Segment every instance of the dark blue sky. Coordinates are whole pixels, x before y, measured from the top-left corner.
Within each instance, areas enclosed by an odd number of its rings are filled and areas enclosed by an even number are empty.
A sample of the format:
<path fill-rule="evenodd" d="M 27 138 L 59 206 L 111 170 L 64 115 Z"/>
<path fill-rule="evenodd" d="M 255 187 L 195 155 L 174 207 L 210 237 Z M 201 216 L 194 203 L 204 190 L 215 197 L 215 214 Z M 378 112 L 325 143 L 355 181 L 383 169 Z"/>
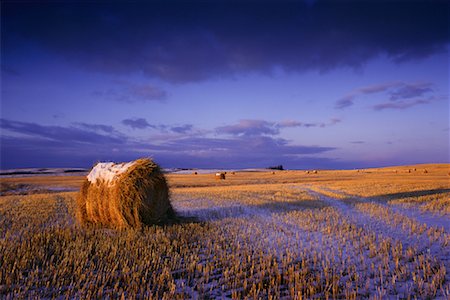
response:
<path fill-rule="evenodd" d="M 34 167 L 88 167 L 97 161 L 110 160 L 123 161 L 145 156 L 152 156 L 165 167 L 242 168 L 282 164 L 289 168 L 346 168 L 432 162 L 449 162 L 449 4 L 444 1 L 324 1 L 310 1 L 190 1 L 138 2 L 105 1 L 40 2 L 1 1 L 1 168 Z"/>

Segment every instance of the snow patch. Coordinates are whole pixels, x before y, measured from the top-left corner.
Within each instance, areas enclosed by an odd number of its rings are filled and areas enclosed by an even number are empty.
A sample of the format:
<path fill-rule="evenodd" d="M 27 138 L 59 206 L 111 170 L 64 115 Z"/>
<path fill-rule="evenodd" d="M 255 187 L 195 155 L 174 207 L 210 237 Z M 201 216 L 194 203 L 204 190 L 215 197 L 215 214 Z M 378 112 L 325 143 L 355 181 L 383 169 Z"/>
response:
<path fill-rule="evenodd" d="M 87 176 L 88 182 L 94 183 L 98 181 L 98 180 L 102 180 L 107 183 L 110 184 L 121 174 L 125 172 L 132 166 L 136 163 L 134 161 L 126 163 L 121 163 L 117 164 L 112 162 L 98 163 L 91 171 Z"/>

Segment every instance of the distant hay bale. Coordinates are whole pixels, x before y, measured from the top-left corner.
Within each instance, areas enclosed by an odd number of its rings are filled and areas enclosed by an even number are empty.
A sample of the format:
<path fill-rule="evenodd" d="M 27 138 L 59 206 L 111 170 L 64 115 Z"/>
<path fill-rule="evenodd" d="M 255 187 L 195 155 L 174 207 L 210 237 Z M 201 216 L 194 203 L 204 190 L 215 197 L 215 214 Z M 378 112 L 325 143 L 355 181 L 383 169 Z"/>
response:
<path fill-rule="evenodd" d="M 425 169 L 424 169 L 423 173 L 425 173 L 425 174 L 429 172 Z"/>
<path fill-rule="evenodd" d="M 316 174 L 319 172 L 316 170 L 314 170 L 313 173 Z"/>
<path fill-rule="evenodd" d="M 199 173 L 197 172 L 192 173 L 195 175 L 196 175 Z"/>
<path fill-rule="evenodd" d="M 224 172 L 219 172 L 221 173 L 216 173 L 215 176 L 216 180 L 225 180 L 226 177 Z"/>
<path fill-rule="evenodd" d="M 77 218 L 81 224 L 96 224 L 119 229 L 131 227 L 140 228 L 144 225 L 163 223 L 176 216 L 169 200 L 169 189 L 165 178 L 158 165 L 149 159 L 145 158 L 131 162 L 119 164 L 109 163 L 100 163 L 95 166 L 88 175 L 83 184 L 77 200 Z"/>

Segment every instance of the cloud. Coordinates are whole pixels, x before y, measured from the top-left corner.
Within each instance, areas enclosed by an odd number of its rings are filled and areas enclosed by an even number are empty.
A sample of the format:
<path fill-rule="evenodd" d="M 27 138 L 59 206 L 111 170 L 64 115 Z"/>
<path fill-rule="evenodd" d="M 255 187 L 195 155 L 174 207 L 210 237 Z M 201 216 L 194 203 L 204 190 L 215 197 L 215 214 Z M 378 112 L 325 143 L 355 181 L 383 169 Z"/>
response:
<path fill-rule="evenodd" d="M 108 100 L 114 100 L 123 102 L 134 103 L 140 101 L 146 102 L 151 101 L 164 101 L 167 97 L 167 92 L 164 90 L 151 84 L 138 84 L 123 80 L 116 80 L 112 82 L 115 86 L 114 88 L 110 88 L 104 91 L 100 90 L 93 91 L 92 95 L 96 97 L 103 97 Z"/>
<path fill-rule="evenodd" d="M 277 125 L 280 128 L 299 127 L 300 127 L 304 124 L 303 123 L 298 121 L 292 120 L 283 120 L 285 121 L 278 122 Z"/>
<path fill-rule="evenodd" d="M 404 86 L 404 84 L 400 82 L 395 81 L 393 82 L 388 82 L 380 84 L 372 85 L 367 86 L 358 88 L 350 92 L 336 102 L 335 108 L 340 109 L 346 108 L 353 105 L 358 96 L 380 93 L 388 91 L 392 88 L 398 87 L 400 86 Z"/>
<path fill-rule="evenodd" d="M 287 128 L 302 127 L 306 128 L 317 127 L 321 127 L 321 128 L 334 125 L 342 121 L 337 118 L 332 118 L 328 123 L 320 122 L 303 122 L 292 120 L 286 120 L 278 122 L 272 122 L 264 120 L 251 120 L 247 119 L 241 120 L 236 124 L 228 125 L 215 128 L 218 134 L 225 134 L 237 136 L 251 136 L 270 135 L 272 136 L 280 134 L 280 129 Z"/>
<path fill-rule="evenodd" d="M 122 101 L 133 102 L 137 100 L 147 101 L 164 100 L 167 98 L 167 92 L 158 87 L 151 84 L 138 84 L 127 81 L 114 81 L 117 83 L 122 85 L 125 89 L 125 93 L 122 97 Z"/>
<path fill-rule="evenodd" d="M 86 69 L 111 74 L 140 74 L 170 82 L 189 82 L 234 76 L 240 74 L 256 72 L 269 75 L 276 66 L 287 71 L 301 72 L 311 70 L 326 71 L 343 67 L 360 68 L 371 59 L 384 56 L 396 63 L 424 58 L 437 53 L 446 53 L 449 40 L 448 29 L 448 3 L 444 1 L 373 1 L 347 2 L 318 1 L 312 4 L 296 1 L 256 3 L 252 1 L 233 2 L 223 1 L 211 3 L 179 2 L 175 5 L 166 2 L 110 3 L 32 3 L 15 3 L 11 1 L 3 4 L 2 23 L 9 30 L 2 32 L 4 53 L 17 53 L 16 48 L 20 46 L 19 36 Z M 145 99 L 159 99 L 164 94 L 152 88 L 137 87 L 134 94 Z"/>
<path fill-rule="evenodd" d="M 144 118 L 130 118 L 122 120 L 122 124 L 129 127 L 133 129 L 142 129 L 151 128 L 157 130 L 162 133 L 172 132 L 178 134 L 184 134 L 193 133 L 198 134 L 196 135 L 201 135 L 203 131 L 201 130 L 197 130 L 194 132 L 194 128 L 192 124 L 173 125 L 161 124 L 157 125 L 148 123 L 148 121 Z"/>
<path fill-rule="evenodd" d="M 192 131 L 193 127 L 194 126 L 190 124 L 186 124 L 184 125 L 178 126 L 174 126 L 170 128 L 171 130 L 172 131 L 176 133 L 184 134 L 189 132 Z"/>
<path fill-rule="evenodd" d="M 354 103 L 355 95 L 348 95 L 340 99 L 336 102 L 335 108 L 340 109 L 342 109 L 353 105 Z"/>
<path fill-rule="evenodd" d="M 428 93 L 433 92 L 432 85 L 432 84 L 428 82 L 424 82 L 422 83 L 404 84 L 397 89 L 390 92 L 390 100 L 394 101 L 399 100 L 408 99 L 417 97 L 421 97 L 425 94 Z"/>
<path fill-rule="evenodd" d="M 95 162 L 108 160 L 119 161 L 125 161 L 145 156 L 151 156 L 166 167 L 231 167 L 235 168 L 254 167 L 264 167 L 275 164 L 281 164 L 291 167 L 302 167 L 301 162 L 315 159 L 318 164 L 331 166 L 334 161 L 326 158 L 320 160 L 316 156 L 337 149 L 333 147 L 313 145 L 296 145 L 285 139 L 268 136 L 234 136 L 222 138 L 212 137 L 200 137 L 192 135 L 175 136 L 168 133 L 165 139 L 160 138 L 157 144 L 151 135 L 145 140 L 124 136 L 114 130 L 107 134 L 98 133 L 95 124 L 83 126 L 90 129 L 83 129 L 71 126 L 66 127 L 45 125 L 1 119 L 0 125 L 2 132 L 0 139 L 2 168 L 31 167 L 72 167 L 76 166 L 89 167 Z"/>
<path fill-rule="evenodd" d="M 94 143 L 117 144 L 124 144 L 124 136 L 106 134 L 101 134 L 91 130 L 87 130 L 71 126 L 67 127 L 59 126 L 46 126 L 33 123 L 8 120 L 9 119 L 0 119 L 0 126 L 3 131 L 8 131 L 14 133 L 43 139 L 59 141 L 65 141 L 68 143 Z M 86 129 L 89 125 L 85 126 Z"/>
<path fill-rule="evenodd" d="M 136 118 L 134 119 L 125 119 L 121 122 L 126 126 L 128 126 L 132 128 L 133 129 L 144 129 L 149 127 L 154 128 L 154 126 L 149 124 L 144 118 Z"/>
<path fill-rule="evenodd" d="M 73 124 L 82 128 L 94 131 L 102 131 L 107 133 L 111 133 L 115 132 L 115 130 L 113 126 L 108 125 L 96 124 L 81 123 L 83 122 Z"/>
<path fill-rule="evenodd" d="M 421 82 L 407 83 L 399 81 L 395 81 L 393 82 L 388 82 L 376 85 L 372 85 L 358 88 L 350 92 L 342 98 L 337 100 L 335 106 L 336 109 L 343 109 L 348 107 L 354 105 L 355 101 L 362 96 L 374 94 L 384 94 L 388 97 L 390 102 L 381 103 L 373 106 L 374 110 L 381 110 L 390 108 L 397 109 L 405 109 L 420 104 L 425 104 L 430 103 L 435 96 L 430 96 L 428 100 L 421 99 L 411 100 L 411 98 L 422 97 L 435 91 L 432 89 L 433 84 L 429 82 Z"/>
<path fill-rule="evenodd" d="M 416 100 L 410 100 L 391 102 L 387 102 L 378 104 L 373 106 L 373 110 L 379 111 L 387 109 L 397 109 L 401 110 L 410 108 L 411 107 L 423 104 L 428 104 L 432 101 L 429 99 L 418 99 Z"/>
<path fill-rule="evenodd" d="M 216 128 L 216 132 L 220 134 L 228 134 L 238 136 L 248 136 L 269 135 L 275 135 L 279 134 L 279 128 L 275 127 L 275 123 L 262 120 L 240 120 L 237 124 L 218 127 Z"/>

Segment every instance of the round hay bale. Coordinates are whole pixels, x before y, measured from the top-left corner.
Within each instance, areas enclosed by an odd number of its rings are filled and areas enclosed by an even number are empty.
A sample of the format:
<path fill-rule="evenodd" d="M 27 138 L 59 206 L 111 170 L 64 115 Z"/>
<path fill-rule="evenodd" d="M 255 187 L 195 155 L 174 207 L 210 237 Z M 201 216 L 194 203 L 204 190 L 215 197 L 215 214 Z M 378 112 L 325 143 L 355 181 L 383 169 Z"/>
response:
<path fill-rule="evenodd" d="M 226 176 L 225 173 L 221 172 L 220 173 L 216 173 L 215 175 L 215 179 L 218 180 L 225 180 Z"/>
<path fill-rule="evenodd" d="M 81 224 L 96 224 L 119 229 L 131 227 L 140 228 L 144 225 L 163 223 L 175 217 L 175 213 L 170 203 L 168 186 L 165 178 L 161 171 L 159 166 L 150 159 L 145 158 L 127 163 L 116 164 L 112 163 L 98 163 L 87 176 L 83 184 L 77 200 L 77 218 Z"/>

